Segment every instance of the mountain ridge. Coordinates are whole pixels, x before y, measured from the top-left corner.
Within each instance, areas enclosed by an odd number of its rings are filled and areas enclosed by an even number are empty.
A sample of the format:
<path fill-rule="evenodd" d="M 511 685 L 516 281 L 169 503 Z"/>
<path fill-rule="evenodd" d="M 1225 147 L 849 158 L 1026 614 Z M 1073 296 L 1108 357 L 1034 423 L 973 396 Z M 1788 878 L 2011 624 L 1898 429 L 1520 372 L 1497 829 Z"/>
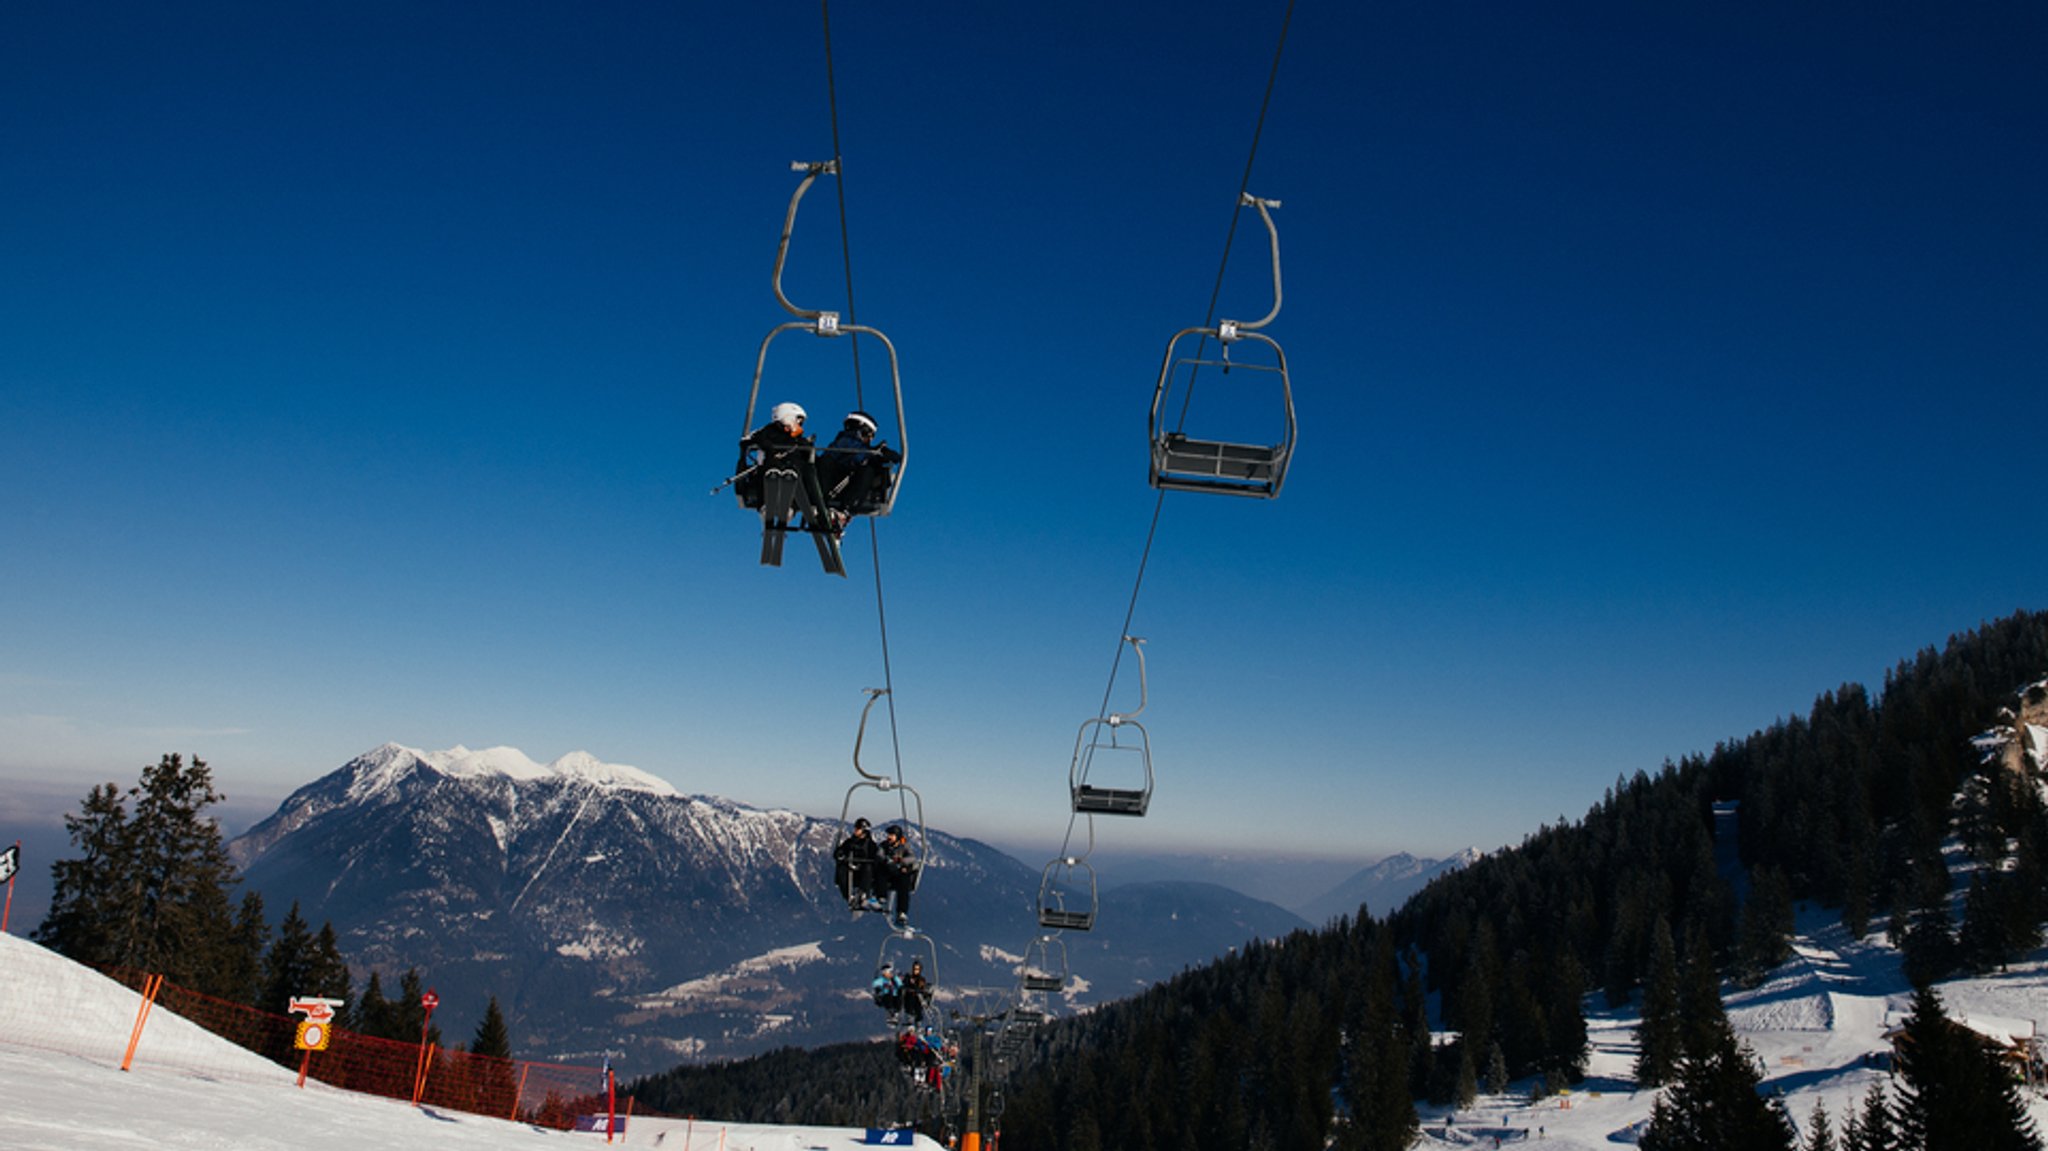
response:
<path fill-rule="evenodd" d="M 388 979 L 416 966 L 439 991 L 448 1028 L 459 1029 L 493 995 L 531 1046 L 559 1056 L 628 1047 L 645 1059 L 712 1058 L 752 1053 L 770 1045 L 822 1043 L 873 1037 L 878 1015 L 859 992 L 893 937 L 875 916 L 850 917 L 831 882 L 838 820 L 643 786 L 628 769 L 573 752 L 564 770 L 544 769 L 513 749 L 422 751 L 387 742 L 293 792 L 274 813 L 228 844 L 248 886 L 277 909 L 295 901 L 308 922 L 332 921 L 344 956 L 360 981 L 374 968 Z M 1104 892 L 1098 930 L 1066 936 L 1075 977 L 1054 1006 L 1078 1011 L 1226 952 L 1251 937 L 1276 937 L 1305 924 L 1285 909 L 1224 889 L 1184 883 L 1133 893 Z M 1014 985 L 1014 967 L 1034 937 L 1038 871 L 976 840 L 920 828 L 928 865 L 911 903 L 919 947 L 929 942 L 944 987 Z M 663 998 L 668 989 L 692 986 L 703 993 Z"/>

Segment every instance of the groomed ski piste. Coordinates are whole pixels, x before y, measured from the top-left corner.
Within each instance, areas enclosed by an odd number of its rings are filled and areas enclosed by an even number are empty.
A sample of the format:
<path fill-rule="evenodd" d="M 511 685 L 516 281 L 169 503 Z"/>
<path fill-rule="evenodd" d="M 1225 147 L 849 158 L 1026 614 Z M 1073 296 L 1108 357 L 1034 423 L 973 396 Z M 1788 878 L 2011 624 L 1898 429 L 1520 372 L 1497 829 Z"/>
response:
<path fill-rule="evenodd" d="M 140 1002 L 137 993 L 21 937 L 0 934 L 0 1146 L 23 1151 L 155 1151 L 348 1151 L 430 1147 L 450 1151 L 569 1151 L 607 1147 L 604 1132 L 564 1132 L 338 1090 L 312 1082 L 297 1088 L 296 1073 L 241 1049 L 162 1009 L 151 1011 L 131 1071 L 119 1070 Z M 608 1145 L 680 1151 L 837 1151 L 868 1146 L 861 1128 L 781 1127 L 636 1116 Z M 920 1135 L 911 1146 L 931 1151 L 941 1145 Z"/>
<path fill-rule="evenodd" d="M 22 938 L 0 935 L 0 1143 L 13 1148 L 73 1151 L 132 1151 L 136 1148 L 352 1151 L 432 1145 L 452 1151 L 604 1147 L 603 1133 L 567 1133 L 349 1093 L 313 1084 L 297 1089 L 294 1074 L 162 1011 L 151 1014 L 133 1071 L 118 1070 L 139 999 L 133 992 Z M 1795 957 L 1754 990 L 1727 993 L 1730 1022 L 1764 1067 L 1765 1090 L 1782 1093 L 1791 1115 L 1807 1132 L 1816 1103 L 1823 1105 L 1837 1134 L 1874 1084 L 1885 1081 L 1886 1030 L 1903 1019 L 1911 995 L 1894 950 L 1877 933 L 1852 943 L 1831 910 L 1802 908 Z M 1525 1141 L 1564 1151 L 1633 1144 L 1656 1096 L 1632 1084 L 1637 1015 L 1624 1010 L 1589 1012 L 1591 1055 L 1587 1080 L 1567 1094 L 1531 1102 L 1525 1085 L 1457 1109 L 1423 1107 L 1421 1147 L 1519 1145 Z M 636 1117 L 612 1146 L 725 1151 L 800 1151 L 865 1147 L 860 1129 L 766 1126 Z M 2025 1035 L 2048 1014 L 2048 949 L 1994 977 L 1954 980 L 1937 985 L 1948 1014 L 1982 1029 Z M 2048 1100 L 2029 1099 L 2034 1120 L 2048 1130 Z M 914 1146 L 939 1146 L 921 1135 Z M 207 1066 L 205 1075 L 178 1067 Z"/>

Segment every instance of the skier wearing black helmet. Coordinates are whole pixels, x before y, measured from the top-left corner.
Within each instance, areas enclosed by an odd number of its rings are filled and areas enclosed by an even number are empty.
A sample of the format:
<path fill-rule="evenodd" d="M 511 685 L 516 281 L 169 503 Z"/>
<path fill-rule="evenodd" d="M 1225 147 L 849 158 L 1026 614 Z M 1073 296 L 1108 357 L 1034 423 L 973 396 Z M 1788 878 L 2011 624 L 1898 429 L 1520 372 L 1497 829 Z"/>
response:
<path fill-rule="evenodd" d="M 869 819 L 857 818 L 852 832 L 836 846 L 834 853 L 836 886 L 852 910 L 883 910 L 877 890 L 884 881 L 881 851 L 871 836 Z"/>
<path fill-rule="evenodd" d="M 879 510 L 887 495 L 891 481 L 891 467 L 902 460 L 901 454 L 875 438 L 879 428 L 876 422 L 866 411 L 855 410 L 847 414 L 841 431 L 819 455 L 817 466 L 821 485 L 834 512 L 850 515 L 865 514 Z"/>
<path fill-rule="evenodd" d="M 916 855 L 906 840 L 904 829 L 899 825 L 890 825 L 886 830 L 880 849 L 881 865 L 881 884 L 894 895 L 894 922 L 897 927 L 907 927 L 907 917 L 911 896 L 917 880 L 918 862 Z"/>

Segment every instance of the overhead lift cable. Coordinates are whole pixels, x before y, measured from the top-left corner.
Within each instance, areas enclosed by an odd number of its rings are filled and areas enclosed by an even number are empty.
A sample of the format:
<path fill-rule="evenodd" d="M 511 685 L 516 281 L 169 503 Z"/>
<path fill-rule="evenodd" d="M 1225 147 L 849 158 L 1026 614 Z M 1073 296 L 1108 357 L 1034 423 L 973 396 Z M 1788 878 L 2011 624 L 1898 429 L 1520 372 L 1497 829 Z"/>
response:
<path fill-rule="evenodd" d="M 1090 857 L 1095 845 L 1093 821 L 1096 815 L 1144 816 L 1154 786 L 1149 747 L 1143 726 L 1133 721 L 1137 711 L 1120 715 L 1109 710 L 1126 646 L 1138 656 L 1141 712 L 1146 704 L 1143 640 L 1131 634 L 1168 490 L 1216 491 L 1242 495 L 1276 496 L 1294 445 L 1294 421 L 1291 389 L 1279 345 L 1256 331 L 1278 316 L 1281 298 L 1278 237 L 1269 210 L 1279 203 L 1250 195 L 1249 189 L 1295 5 L 1289 0 L 1260 106 L 1203 326 L 1185 330 L 1169 342 L 1151 415 L 1153 447 L 1152 481 L 1158 492 L 1102 700 L 1096 718 L 1083 723 L 1069 774 L 1071 814 L 1060 852 L 1043 872 L 1037 911 L 1041 934 L 1027 950 L 1028 960 L 1019 967 L 1019 1010 L 1034 1011 L 1034 997 L 1066 981 L 1063 958 L 1057 978 L 1047 970 L 1061 931 L 1092 929 L 1100 901 Z M 1270 447 L 1192 440 L 1183 435 L 1196 372 L 1211 363 L 1230 371 L 1229 344 L 1249 337 L 1270 347 L 1278 367 L 1253 365 L 1255 371 L 1277 371 L 1284 407 L 1284 432 L 1279 443 Z M 1240 217 L 1246 206 L 1255 207 L 1269 232 L 1274 280 L 1274 303 L 1266 317 L 1254 323 L 1216 322 L 1217 310 Z M 1135 787 L 1103 787 L 1089 779 L 1096 755 L 1140 764 Z M 1191 375 L 1172 431 L 1160 429 L 1160 406 L 1177 367 L 1188 366 Z M 1200 336 L 1194 356 L 1176 358 L 1176 347 L 1182 336 Z M 1210 362 L 1202 354 L 1209 337 L 1225 344 L 1222 360 Z M 1076 831 L 1083 831 L 1086 846 L 1076 852 Z"/>
<path fill-rule="evenodd" d="M 895 699 L 879 532 L 874 517 L 867 517 L 883 687 L 869 689 L 855 743 L 854 764 L 859 780 L 849 789 L 842 813 L 841 834 L 849 830 L 854 793 L 864 788 L 896 792 L 900 821 L 916 828 L 907 886 L 914 892 L 933 856 L 920 795 L 906 783 Z M 829 2 L 821 0 L 821 17 L 847 310 L 848 326 L 854 330 L 853 362 L 856 408 L 865 410 L 859 335 L 870 330 L 857 325 L 855 289 Z M 877 968 L 895 958 L 917 958 L 927 965 L 928 995 L 936 995 L 940 977 L 936 941 L 898 915 L 896 929 L 883 938 L 877 957 Z M 885 700 L 894 772 L 892 778 L 871 772 L 860 764 L 860 749 L 870 711 L 878 700 Z M 935 1113 L 946 1114 L 944 1076 L 924 1076 L 916 1065 L 909 1065 L 914 1094 L 922 1099 L 930 1091 Z M 907 446 L 900 376 L 895 349 L 885 336 L 873 331 L 889 355 L 900 435 Z M 915 1037 L 908 1003 L 890 1015 L 891 1029 L 901 1045 Z M 946 1046 L 942 1027 L 924 1050 L 935 1055 Z M 943 1022 L 935 1009 L 929 1018 Z"/>
<path fill-rule="evenodd" d="M 829 7 L 829 0 L 820 0 L 827 84 L 828 106 L 833 151 L 838 177 L 836 186 L 842 248 L 842 262 L 849 322 L 857 320 L 846 190 Z M 879 535 L 873 520 L 869 519 L 870 547 L 884 685 L 897 783 L 903 784 L 901 747 L 894 699 L 884 584 L 880 555 Z M 861 370 L 859 333 L 852 343 L 856 408 L 866 409 Z M 900 437 L 907 439 L 899 376 L 895 387 Z M 882 337 L 891 361 L 892 375 L 897 375 L 895 349 Z"/>

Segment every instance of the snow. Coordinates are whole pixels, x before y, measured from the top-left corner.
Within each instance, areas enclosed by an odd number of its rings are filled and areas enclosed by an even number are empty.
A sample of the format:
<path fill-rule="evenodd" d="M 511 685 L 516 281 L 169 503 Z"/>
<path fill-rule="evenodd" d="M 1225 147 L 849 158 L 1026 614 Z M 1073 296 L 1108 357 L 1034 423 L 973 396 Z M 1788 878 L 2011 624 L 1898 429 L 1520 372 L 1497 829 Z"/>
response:
<path fill-rule="evenodd" d="M 150 1016 L 133 1071 L 118 1070 L 139 1000 L 133 992 L 17 936 L 0 937 L 0 1143 L 32 1151 L 132 1151 L 137 1148 L 341 1151 L 432 1145 L 452 1151 L 556 1151 L 603 1146 L 601 1134 L 558 1132 L 343 1092 L 312 1083 L 299 1090 L 292 1073 L 224 1042 L 160 1008 Z M 1783 1093 L 1792 1116 L 1806 1130 L 1816 1104 L 1824 1104 L 1836 1132 L 1886 1074 L 1868 1057 L 1888 1051 L 1884 1033 L 1903 1019 L 1912 998 L 1894 950 L 1875 936 L 1851 941 L 1830 911 L 1803 910 L 1794 957 L 1755 989 L 1728 993 L 1729 1021 L 1763 1066 L 1766 1089 Z M 1631 1082 L 1638 1017 L 1633 1009 L 1589 1012 L 1589 1078 L 1571 1093 L 1533 1102 L 1526 1087 L 1460 1109 L 1422 1108 L 1423 1148 L 1537 1141 L 1557 1151 L 1606 1151 L 1633 1142 L 1656 1097 Z M 616 1146 L 737 1151 L 804 1151 L 861 1147 L 861 1131 L 841 1128 L 785 1128 L 639 1117 Z M 2027 1035 L 2048 1011 L 2048 949 L 1996 976 L 1951 981 L 1938 986 L 1948 1014 L 1986 1032 Z M 760 957 L 760 964 L 803 962 L 812 957 L 802 946 Z M 2035 1122 L 2048 1130 L 2048 1099 L 2029 1100 Z"/>
<path fill-rule="evenodd" d="M 607 1146 L 603 1133 L 570 1133 L 340 1091 L 314 1082 L 298 1089 L 295 1074 L 213 1036 L 159 1007 L 149 1015 L 132 1071 L 119 1070 L 140 1000 L 134 992 L 17 936 L 0 938 L 0 1143 L 16 1151 L 361 1151 L 432 1146 L 443 1151 L 594 1151 Z M 865 1146 L 860 1129 L 753 1125 L 637 1116 L 608 1146 L 690 1151 L 848 1151 Z M 940 1145 L 920 1135 L 914 1146 L 932 1151 Z"/>
<path fill-rule="evenodd" d="M 1815 1104 L 1823 1104 L 1837 1137 L 1846 1118 L 1859 1112 L 1871 1085 L 1889 1080 L 1872 1057 L 1890 1051 L 1884 1034 L 1901 1023 L 1910 1009 L 1911 990 L 1900 969 L 1897 952 L 1878 934 L 1851 941 L 1833 910 L 1802 908 L 1794 957 L 1751 991 L 1724 988 L 1730 1024 L 1762 1065 L 1765 1090 L 1781 1093 L 1802 1133 L 1809 1133 Z M 1656 1092 L 1636 1090 L 1632 1077 L 1639 1013 L 1632 1007 L 1610 1012 L 1596 995 L 1587 1008 L 1590 1057 L 1587 1080 L 1570 1093 L 1531 1103 L 1524 1083 L 1506 1095 L 1482 1097 L 1469 1108 L 1421 1108 L 1425 1137 L 1417 1147 L 1490 1146 L 1497 1134 L 1506 1146 L 1525 1139 L 1556 1151 L 1609 1151 L 1632 1142 L 1649 1116 Z M 2034 1019 L 2048 1016 L 2048 951 L 2043 949 L 1999 976 L 1948 981 L 1936 986 L 1948 1015 L 1985 1033 L 2032 1034 Z M 2048 1099 L 2029 1096 L 2034 1122 L 2048 1131 Z"/>
<path fill-rule="evenodd" d="M 447 750 L 428 752 L 388 742 L 353 759 L 347 767 L 354 772 L 347 798 L 354 803 L 384 793 L 424 767 L 453 778 L 471 779 L 501 777 L 517 781 L 569 780 L 603 788 L 641 791 L 659 795 L 680 796 L 680 792 L 664 780 L 633 766 L 604 763 L 586 751 L 572 751 L 543 766 L 515 748 L 501 746 L 475 751 L 459 744 Z"/>
<path fill-rule="evenodd" d="M 746 959 L 724 970 L 678 984 L 651 995 L 634 1000 L 637 1007 L 648 1009 L 716 1003 L 735 1006 L 743 1002 L 733 994 L 735 990 L 758 980 L 761 975 L 779 969 L 789 969 L 827 960 L 820 940 L 774 949 L 762 955 Z M 850 994 L 865 997 L 866 989 L 856 989 Z"/>

